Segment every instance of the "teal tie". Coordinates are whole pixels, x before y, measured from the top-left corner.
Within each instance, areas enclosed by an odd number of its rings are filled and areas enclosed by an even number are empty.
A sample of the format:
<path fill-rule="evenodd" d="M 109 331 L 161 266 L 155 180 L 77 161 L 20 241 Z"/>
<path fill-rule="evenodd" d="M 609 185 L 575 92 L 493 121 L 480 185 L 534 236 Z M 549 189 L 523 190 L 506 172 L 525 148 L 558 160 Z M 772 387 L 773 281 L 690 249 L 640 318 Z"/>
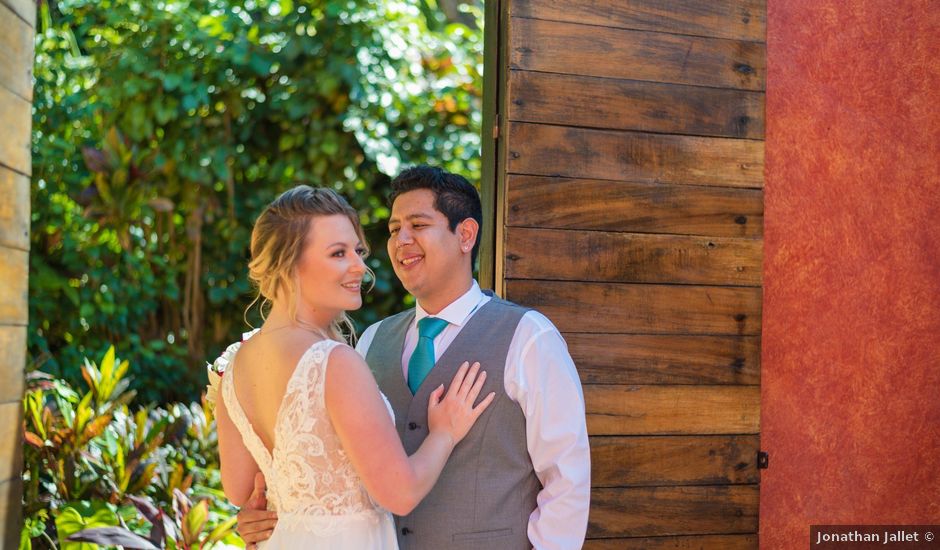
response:
<path fill-rule="evenodd" d="M 418 321 L 418 342 L 408 364 L 408 385 L 412 394 L 416 394 L 418 389 L 435 364 L 434 340 L 449 323 L 445 320 L 431 317 L 426 317 Z"/>

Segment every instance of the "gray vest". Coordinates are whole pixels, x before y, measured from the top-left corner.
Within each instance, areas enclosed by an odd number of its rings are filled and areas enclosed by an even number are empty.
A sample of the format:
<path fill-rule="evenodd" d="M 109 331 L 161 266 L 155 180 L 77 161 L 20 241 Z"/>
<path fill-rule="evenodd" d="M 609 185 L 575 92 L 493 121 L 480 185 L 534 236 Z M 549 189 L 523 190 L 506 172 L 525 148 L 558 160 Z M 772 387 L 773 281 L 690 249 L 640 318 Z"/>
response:
<path fill-rule="evenodd" d="M 430 392 L 442 383 L 447 388 L 461 363 L 479 361 L 488 375 L 480 397 L 496 391 L 496 398 L 453 452 L 433 489 L 410 515 L 395 518 L 401 550 L 473 550 L 532 549 L 527 534 L 528 518 L 537 506 L 536 497 L 542 487 L 535 473 L 526 445 L 525 417 L 520 407 L 505 394 L 504 372 L 508 350 L 518 324 L 527 309 L 492 296 L 467 322 L 457 337 L 440 357 L 413 397 L 402 374 L 401 360 L 406 332 L 416 315 L 413 309 L 387 318 L 380 324 L 366 357 L 381 390 L 388 398 L 395 412 L 397 428 L 406 452 L 410 455 L 416 451 L 427 435 L 427 406 Z"/>

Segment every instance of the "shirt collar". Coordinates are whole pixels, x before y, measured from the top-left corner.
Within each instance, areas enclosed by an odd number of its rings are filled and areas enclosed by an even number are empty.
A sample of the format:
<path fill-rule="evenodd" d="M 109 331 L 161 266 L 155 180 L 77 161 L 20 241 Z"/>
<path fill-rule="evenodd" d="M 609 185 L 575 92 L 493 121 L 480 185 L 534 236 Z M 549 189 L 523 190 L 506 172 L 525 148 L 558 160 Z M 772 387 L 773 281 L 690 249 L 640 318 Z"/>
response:
<path fill-rule="evenodd" d="M 477 282 L 473 279 L 471 287 L 467 292 L 444 308 L 437 314 L 432 317 L 443 319 L 449 323 L 458 326 L 462 326 L 466 321 L 468 317 L 476 308 L 485 296 L 479 286 Z M 416 305 L 415 323 L 416 322 L 429 315 L 418 302 Z"/>

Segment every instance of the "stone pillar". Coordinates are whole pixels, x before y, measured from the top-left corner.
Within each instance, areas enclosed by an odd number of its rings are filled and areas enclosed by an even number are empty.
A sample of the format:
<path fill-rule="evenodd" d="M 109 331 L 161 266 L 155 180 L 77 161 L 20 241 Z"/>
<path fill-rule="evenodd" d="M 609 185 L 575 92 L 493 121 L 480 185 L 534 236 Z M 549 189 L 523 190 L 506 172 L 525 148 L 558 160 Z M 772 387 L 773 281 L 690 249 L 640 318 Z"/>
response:
<path fill-rule="evenodd" d="M 0 548 L 14 548 L 18 546 L 21 527 L 22 405 L 28 312 L 28 268 L 31 158 L 30 144 L 32 88 L 32 72 L 36 18 L 36 3 L 32 0 L 0 0 L 0 251 Z"/>

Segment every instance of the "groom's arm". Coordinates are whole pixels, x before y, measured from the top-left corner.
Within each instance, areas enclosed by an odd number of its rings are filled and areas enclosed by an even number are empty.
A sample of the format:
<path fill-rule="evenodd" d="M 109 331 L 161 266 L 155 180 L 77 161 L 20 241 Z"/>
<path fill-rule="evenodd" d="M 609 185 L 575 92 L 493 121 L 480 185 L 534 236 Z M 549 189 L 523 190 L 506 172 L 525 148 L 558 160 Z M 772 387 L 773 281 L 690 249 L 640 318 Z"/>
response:
<path fill-rule="evenodd" d="M 580 549 L 583 544 L 587 526 L 590 497 L 590 452 L 586 426 L 584 400 L 580 380 L 563 338 L 551 322 L 540 313 L 531 311 L 521 321 L 510 349 L 506 370 L 506 392 L 521 406 L 526 418 L 527 447 L 536 473 L 543 486 L 537 497 L 537 507 L 530 517 L 528 527 L 529 540 L 537 550 Z"/>
<path fill-rule="evenodd" d="M 236 531 L 246 544 L 246 548 L 251 549 L 255 547 L 256 543 L 266 540 L 270 537 L 277 522 L 276 512 L 266 510 L 267 505 L 265 480 L 262 473 L 258 472 L 255 477 L 253 490 L 248 500 L 238 513 Z"/>

